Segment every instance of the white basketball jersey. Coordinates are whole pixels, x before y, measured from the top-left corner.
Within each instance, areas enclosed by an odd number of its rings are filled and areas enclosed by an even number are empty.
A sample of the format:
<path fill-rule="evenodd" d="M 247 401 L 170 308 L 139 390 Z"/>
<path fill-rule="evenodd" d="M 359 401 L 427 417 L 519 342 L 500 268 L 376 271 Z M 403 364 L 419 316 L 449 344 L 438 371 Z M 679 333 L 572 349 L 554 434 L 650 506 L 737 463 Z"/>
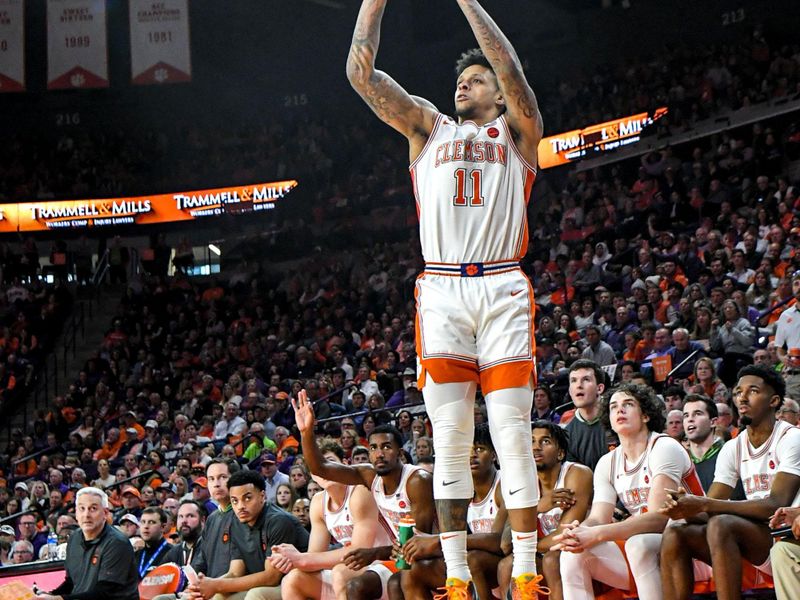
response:
<path fill-rule="evenodd" d="M 450 117 L 439 114 L 425 148 L 410 166 L 420 224 L 420 237 L 423 257 L 427 263 L 444 263 L 448 264 L 518 260 L 524 256 L 528 245 L 527 204 L 536 174 L 535 167 L 527 163 L 515 145 L 504 115 L 481 127 L 470 121 L 459 124 Z"/>
<path fill-rule="evenodd" d="M 396 491 L 392 494 L 388 495 L 384 493 L 383 479 L 379 476 L 374 477 L 371 489 L 384 525 L 390 534 L 392 539 L 399 539 L 399 522 L 404 517 L 411 517 L 411 505 L 406 488 L 409 477 L 421 467 L 405 464 L 403 468 L 400 482 Z"/>
<path fill-rule="evenodd" d="M 784 421 L 776 421 L 773 431 L 769 439 L 757 449 L 750 444 L 747 428 L 743 429 L 735 439 L 736 447 L 736 463 L 739 467 L 739 475 L 744 489 L 745 495 L 748 500 L 765 498 L 769 495 L 773 481 L 781 463 L 781 458 L 778 452 L 778 446 L 787 433 L 796 431 L 794 427 Z M 792 505 L 796 506 L 800 496 L 799 491 Z"/>
<path fill-rule="evenodd" d="M 469 505 L 467 511 L 467 521 L 469 528 L 472 533 L 491 533 L 497 513 L 497 508 L 495 500 L 496 491 L 500 481 L 500 472 L 497 471 L 493 482 L 489 491 L 484 499 L 479 502 L 472 501 Z"/>
<path fill-rule="evenodd" d="M 620 500 L 630 514 L 634 516 L 647 512 L 648 497 L 654 475 L 651 470 L 650 463 L 651 454 L 656 443 L 663 439 L 662 443 L 679 444 L 664 434 L 651 434 L 645 451 L 635 465 L 628 465 L 622 447 L 617 447 L 612 451 L 611 464 L 611 480 Z M 688 467 L 682 474 L 680 484 L 689 493 L 701 496 L 705 495 L 693 465 L 689 459 L 687 453 L 686 460 Z"/>
<path fill-rule="evenodd" d="M 353 522 L 349 504 L 351 496 L 353 490 L 353 486 L 347 486 L 344 501 L 338 510 L 332 510 L 330 506 L 331 499 L 326 491 L 324 492 L 324 518 L 327 529 L 334 540 L 338 543 L 344 546 L 349 545 L 352 539 L 353 529 Z"/>
<path fill-rule="evenodd" d="M 538 514 L 539 532 L 539 536 L 542 537 L 549 535 L 559 527 L 561 518 L 563 511 L 561 507 L 557 505 L 549 510 Z M 566 461 L 562 463 L 554 488 L 557 489 L 565 487 L 564 482 L 567 474 L 574 462 Z"/>
<path fill-rule="evenodd" d="M 337 510 L 333 510 L 330 505 L 331 500 L 327 492 L 324 492 L 324 519 L 328 530 L 330 534 L 335 541 L 343 546 L 349 546 L 352 540 L 354 525 L 350 504 L 351 499 L 354 486 L 347 486 L 344 500 L 341 506 Z M 375 546 L 385 546 L 391 544 L 391 539 L 384 527 L 380 527 L 377 532 L 374 543 Z"/>

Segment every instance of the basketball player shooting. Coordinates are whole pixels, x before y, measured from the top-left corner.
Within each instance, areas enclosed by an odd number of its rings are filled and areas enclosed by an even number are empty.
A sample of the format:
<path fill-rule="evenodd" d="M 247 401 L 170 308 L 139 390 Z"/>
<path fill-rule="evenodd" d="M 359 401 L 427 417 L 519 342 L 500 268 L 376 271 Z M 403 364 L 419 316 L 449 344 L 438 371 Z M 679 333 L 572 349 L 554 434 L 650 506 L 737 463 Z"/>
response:
<path fill-rule="evenodd" d="M 539 579 L 535 567 L 538 488 L 530 441 L 530 417 L 534 374 L 533 291 L 519 264 L 528 246 L 527 203 L 536 173 L 537 147 L 542 135 L 542 121 L 534 94 L 526 80 L 519 59 L 507 38 L 476 0 L 457 0 L 481 48 L 464 54 L 456 65 L 455 119 L 439 113 L 431 103 L 409 94 L 387 74 L 374 68 L 386 0 L 362 0 L 347 63 L 348 80 L 378 117 L 408 138 L 410 166 L 420 224 L 420 238 L 426 267 L 416 283 L 419 381 L 433 426 L 436 452 L 434 492 L 447 574 L 443 598 L 475 598 L 466 553 L 466 511 L 473 494 L 469 460 L 473 435 L 473 406 L 478 383 L 485 397 L 491 433 L 503 473 L 502 490 L 513 534 L 512 598 L 535 598 Z"/>

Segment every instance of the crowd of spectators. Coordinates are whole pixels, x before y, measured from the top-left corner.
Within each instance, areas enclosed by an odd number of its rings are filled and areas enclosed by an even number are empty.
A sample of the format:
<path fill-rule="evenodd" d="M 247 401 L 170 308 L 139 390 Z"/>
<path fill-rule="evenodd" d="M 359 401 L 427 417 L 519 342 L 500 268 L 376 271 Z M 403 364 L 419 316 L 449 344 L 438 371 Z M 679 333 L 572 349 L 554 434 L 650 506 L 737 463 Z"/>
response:
<path fill-rule="evenodd" d="M 697 122 L 720 113 L 750 106 L 770 100 L 795 96 L 800 92 L 800 47 L 794 41 L 775 39 L 758 26 L 748 35 L 728 44 L 713 44 L 700 48 L 680 43 L 675 46 L 659 48 L 658 53 L 633 56 L 623 62 L 592 68 L 591 74 L 565 79 L 551 89 L 546 86 L 541 103 L 544 120 L 550 131 L 568 131 L 628 115 L 652 111 L 655 107 L 668 106 L 670 111 L 662 126 L 676 132 L 686 130 Z"/>
<path fill-rule="evenodd" d="M 432 469 L 435 451 L 416 382 L 413 281 L 424 265 L 413 229 L 403 219 L 393 225 L 407 234 L 405 241 L 364 246 L 351 240 L 331 253 L 326 245 L 295 266 L 279 272 L 259 270 L 229 280 L 198 282 L 179 273 L 170 278 L 149 275 L 127 289 L 101 345 L 64 392 L 25 429 L 13 432 L 0 489 L 0 516 L 23 514 L 0 528 L 0 562 L 22 562 L 45 555 L 47 530 L 56 531 L 62 543 L 76 527 L 71 507 L 76 490 L 91 484 L 108 490 L 116 525 L 135 540 L 143 508 L 157 504 L 169 514 L 166 537 L 177 537 L 175 518 L 181 499 L 189 497 L 213 512 L 205 468 L 217 456 L 231 458 L 264 475 L 268 499 L 293 514 L 308 528 L 309 499 L 320 490 L 306 469 L 291 403 L 303 389 L 315 406 L 319 435 L 339 440 L 349 464 L 369 461 L 365 440 L 376 426 L 392 422 L 404 435 L 403 460 Z M 685 441 L 684 425 L 676 416 L 687 393 L 707 395 L 718 404 L 717 436 L 724 439 L 737 435 L 737 414 L 730 394 L 739 368 L 752 362 L 781 372 L 789 390 L 780 417 L 796 424 L 800 391 L 800 341 L 780 319 L 800 290 L 800 187 L 787 175 L 789 162 L 798 158 L 800 139 L 794 123 L 777 120 L 723 133 L 693 145 L 648 154 L 638 162 L 547 178 L 533 192 L 530 248 L 523 264 L 536 289 L 538 383 L 532 417 L 568 424 L 572 416 L 568 373 L 577 360 L 588 359 L 607 370 L 609 382 L 639 381 L 654 387 L 663 397 L 667 434 Z M 409 188 L 400 175 L 404 154 L 392 139 L 370 142 L 384 149 L 364 164 L 354 159 L 367 131 L 354 126 L 334 159 L 324 160 L 326 144 L 341 140 L 335 127 L 301 123 L 303 152 L 265 152 L 263 165 L 275 177 L 310 166 L 288 164 L 293 153 L 319 152 L 320 212 L 311 215 L 312 228 L 335 237 L 377 197 L 407 197 Z M 41 357 L 42 338 L 52 334 L 70 300 L 59 285 L 46 289 L 34 275 L 24 286 L 19 283 L 34 247 L 29 258 L 4 262 L 13 278 L 6 289 L 2 376 L 28 377 Z M 795 81 L 797 62 L 795 50 L 761 56 L 759 38 L 753 38 L 749 63 L 742 60 L 744 46 L 708 55 L 707 69 L 721 56 L 728 67 L 727 84 L 716 87 L 720 108 L 759 99 L 739 92 L 754 87 L 767 96 Z M 261 177 L 257 156 L 241 161 L 239 179 Z M 168 187 L 189 185 L 195 162 L 180 167 Z M 339 159 L 353 162 L 346 183 L 329 177 Z M 758 84 L 758 66 L 766 68 L 774 88 Z M 240 159 L 234 154 L 221 157 L 220 173 Z M 264 128 L 263 144 L 286 131 Z M 481 403 L 475 409 L 475 423 L 486 421 Z M 98 179 L 84 191 L 102 190 Z M 280 153 L 287 163 L 269 162 Z M 686 77 L 699 75 L 687 66 Z"/>

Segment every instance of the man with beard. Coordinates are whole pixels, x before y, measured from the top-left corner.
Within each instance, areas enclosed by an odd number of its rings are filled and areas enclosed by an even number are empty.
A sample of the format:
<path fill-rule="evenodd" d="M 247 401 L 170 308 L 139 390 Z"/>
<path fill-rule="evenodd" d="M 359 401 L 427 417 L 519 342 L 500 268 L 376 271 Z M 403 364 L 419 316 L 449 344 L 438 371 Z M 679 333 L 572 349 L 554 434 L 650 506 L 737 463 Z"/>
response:
<path fill-rule="evenodd" d="M 199 549 L 201 541 L 201 534 L 205 520 L 205 513 L 199 504 L 193 500 L 183 500 L 179 506 L 177 520 L 177 527 L 181 541 L 169 549 L 164 559 L 163 563 L 172 563 L 182 566 L 191 564 L 192 558 Z M 153 600 L 172 600 L 176 599 L 176 594 L 162 594 L 153 598 Z"/>
<path fill-rule="evenodd" d="M 296 401 L 292 401 L 297 425 L 301 432 L 304 455 L 311 473 L 325 479 L 347 485 L 363 485 L 371 490 L 381 516 L 391 533 L 391 538 L 398 539 L 401 517 L 412 517 L 416 524 L 416 530 L 425 533 L 431 533 L 435 516 L 432 479 L 431 475 L 418 467 L 401 464 L 402 435 L 394 427 L 383 425 L 376 428 L 369 437 L 370 465 L 349 466 L 325 460 L 317 446 L 314 432 L 315 424 L 313 409 L 302 389 Z M 343 563 L 350 569 L 354 571 L 368 567 L 365 572 L 347 582 L 346 595 L 349 600 L 373 600 L 381 597 L 385 592 L 393 569 L 382 562 L 391 560 L 392 546 L 387 546 L 355 549 L 344 556 Z"/>
<path fill-rule="evenodd" d="M 773 542 L 767 522 L 779 508 L 800 504 L 800 430 L 776 419 L 776 412 L 782 404 L 785 391 L 784 383 L 779 374 L 762 367 L 751 365 L 740 370 L 732 395 L 741 416 L 740 424 L 745 427 L 736 438 L 727 442 L 719 453 L 713 482 L 706 497 L 693 495 L 680 488 L 669 491 L 661 509 L 662 514 L 687 521 L 673 523 L 664 531 L 660 562 L 672 566 L 662 571 L 664 597 L 668 600 L 689 598 L 695 579 L 709 579 L 713 571 L 718 597 L 725 600 L 742 596 L 742 558 L 769 576 L 772 572 L 769 555 Z M 742 480 L 746 501 L 730 501 L 736 483 Z"/>
<path fill-rule="evenodd" d="M 199 549 L 201 536 L 206 519 L 204 510 L 195 500 L 183 500 L 180 504 L 178 511 L 176 527 L 181 541 L 170 549 L 167 553 L 164 562 L 172 562 L 181 566 L 191 564 L 195 552 Z"/>

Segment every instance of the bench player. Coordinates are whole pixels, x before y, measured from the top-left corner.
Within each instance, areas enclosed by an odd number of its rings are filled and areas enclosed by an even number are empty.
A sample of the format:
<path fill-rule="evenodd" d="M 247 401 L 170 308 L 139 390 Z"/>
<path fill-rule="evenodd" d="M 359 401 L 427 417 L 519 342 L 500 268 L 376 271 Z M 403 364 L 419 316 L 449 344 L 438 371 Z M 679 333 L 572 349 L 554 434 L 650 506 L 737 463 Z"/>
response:
<path fill-rule="evenodd" d="M 391 545 L 387 530 L 380 524 L 378 510 L 370 490 L 360 485 L 344 485 L 313 475 L 314 480 L 323 488 L 323 492 L 315 495 L 311 502 L 310 514 L 311 530 L 308 552 L 304 553 L 289 545 L 274 546 L 271 561 L 278 562 L 284 557 L 293 569 L 282 582 L 282 596 L 288 600 L 303 600 L 307 598 L 319 598 L 323 600 L 346 600 L 346 582 L 362 573 L 350 569 L 341 561 L 353 549 Z M 329 462 L 344 464 L 344 453 L 342 447 L 335 442 L 325 442 L 320 449 L 323 457 Z M 341 546 L 330 551 L 330 543 L 336 543 Z"/>
<path fill-rule="evenodd" d="M 492 598 L 491 591 L 497 584 L 497 567 L 503 557 L 501 540 L 507 516 L 499 486 L 501 473 L 495 467 L 496 456 L 487 424 L 479 424 L 475 429 L 470 465 L 475 494 L 467 512 L 467 518 L 470 534 L 467 539 L 469 564 L 478 598 Z M 435 535 L 416 535 L 399 550 L 411 565 L 411 569 L 401 572 L 402 593 L 390 595 L 390 600 L 402 599 L 409 600 L 430 599 L 432 591 L 440 587 L 445 580 L 445 566 L 443 562 L 439 537 Z"/>
<path fill-rule="evenodd" d="M 623 384 L 601 403 L 601 419 L 606 427 L 612 429 L 620 438 L 620 446 L 601 458 L 594 473 L 594 496 L 589 516 L 584 522 L 561 523 L 563 532 L 555 537 L 557 549 L 561 549 L 560 566 L 564 600 L 594 600 L 593 579 L 618 589 L 629 590 L 629 571 L 623 553 L 615 542 L 624 540 L 625 552 L 641 600 L 662 600 L 659 557 L 662 535 L 668 519 L 658 512 L 667 496 L 667 489 L 675 489 L 680 486 L 702 495 L 702 487 L 687 452 L 677 441 L 662 433 L 666 421 L 652 388 L 634 384 Z M 612 523 L 616 502 L 620 500 L 631 516 L 622 522 Z"/>
<path fill-rule="evenodd" d="M 770 550 L 773 544 L 768 522 L 778 508 L 800 505 L 800 431 L 786 422 L 776 420 L 776 413 L 783 401 L 785 385 L 781 376 L 770 369 L 752 365 L 741 370 L 732 394 L 740 414 L 740 423 L 744 428 L 737 437 L 727 442 L 719 453 L 713 482 L 706 497 L 699 497 L 677 490 L 671 491 L 661 512 L 675 519 L 686 519 L 688 523 L 674 523 L 665 530 L 661 552 L 662 562 L 672 567 L 661 574 L 664 584 L 664 597 L 670 600 L 688 598 L 692 593 L 694 580 L 710 579 L 712 566 L 718 599 L 727 600 L 741 598 L 743 558 L 767 575 L 771 575 Z M 743 484 L 746 501 L 729 500 L 739 480 Z M 692 558 L 707 564 L 693 563 Z"/>
<path fill-rule="evenodd" d="M 447 574 L 446 595 L 473 596 L 466 546 L 466 511 L 473 494 L 469 460 L 473 431 L 473 406 L 478 383 L 485 397 L 489 423 L 502 472 L 516 474 L 500 484 L 509 515 L 514 557 L 512 595 L 536 591 L 536 507 L 538 492 L 529 431 L 535 356 L 533 337 L 533 290 L 518 264 L 528 248 L 527 203 L 536 173 L 537 147 L 542 135 L 542 121 L 535 96 L 525 78 L 519 58 L 507 38 L 476 0 L 457 0 L 481 48 L 468 53 L 458 62 L 455 98 L 456 119 L 438 113 L 431 104 L 408 94 L 397 82 L 374 66 L 386 0 L 362 0 L 347 63 L 348 80 L 378 117 L 408 138 L 410 167 L 420 223 L 420 239 L 426 267 L 416 284 L 419 381 L 433 426 L 435 450 L 434 493 Z"/>
<path fill-rule="evenodd" d="M 401 464 L 402 435 L 394 427 L 383 425 L 376 428 L 369 436 L 370 465 L 349 466 L 325 459 L 316 443 L 314 412 L 305 392 L 301 389 L 296 400 L 292 400 L 297 425 L 301 433 L 303 453 L 312 474 L 345 485 L 364 485 L 370 490 L 377 505 L 381 524 L 385 527 L 391 541 L 398 539 L 400 520 L 404 517 L 412 517 L 416 524 L 416 529 L 424 533 L 431 533 L 435 519 L 431 475 L 419 467 Z M 374 600 L 387 596 L 387 584 L 394 571 L 390 562 L 393 547 L 389 544 L 383 546 L 376 546 L 351 550 L 342 559 L 343 564 L 353 572 L 366 568 L 365 572 L 347 581 L 346 596 L 349 600 Z"/>

